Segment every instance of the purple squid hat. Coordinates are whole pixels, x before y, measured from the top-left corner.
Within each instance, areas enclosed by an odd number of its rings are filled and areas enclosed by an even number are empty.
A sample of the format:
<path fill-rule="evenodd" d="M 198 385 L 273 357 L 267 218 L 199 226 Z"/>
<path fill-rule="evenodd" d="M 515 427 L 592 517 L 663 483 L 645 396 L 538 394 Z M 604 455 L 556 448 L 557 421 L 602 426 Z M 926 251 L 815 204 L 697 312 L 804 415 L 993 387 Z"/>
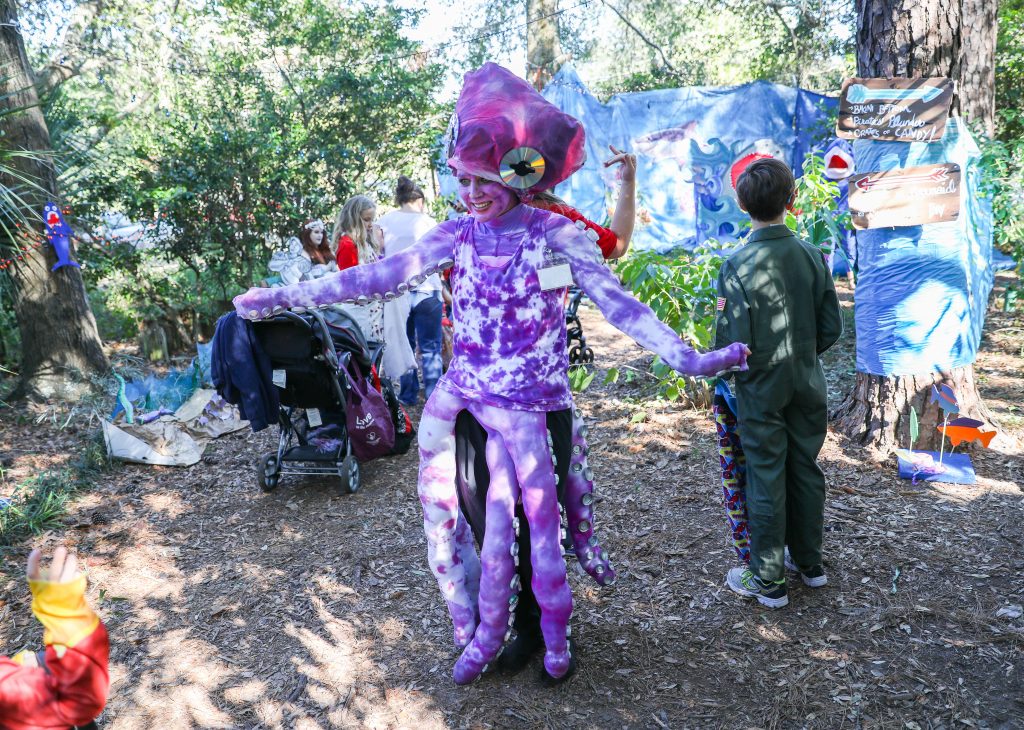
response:
<path fill-rule="evenodd" d="M 463 87 L 447 132 L 448 164 L 472 175 L 502 183 L 525 196 L 551 188 L 571 175 L 583 165 L 586 159 L 584 130 L 581 123 L 546 100 L 532 86 L 506 69 L 493 63 L 487 63 L 475 71 L 466 74 Z"/>

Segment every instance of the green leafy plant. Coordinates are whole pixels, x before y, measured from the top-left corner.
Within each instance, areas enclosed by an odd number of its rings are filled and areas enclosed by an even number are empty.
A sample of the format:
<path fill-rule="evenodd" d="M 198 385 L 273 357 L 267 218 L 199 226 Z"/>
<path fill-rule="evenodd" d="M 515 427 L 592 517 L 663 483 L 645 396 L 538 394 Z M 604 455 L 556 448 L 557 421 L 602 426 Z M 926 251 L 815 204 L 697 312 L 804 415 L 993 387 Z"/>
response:
<path fill-rule="evenodd" d="M 990 198 L 992 206 L 994 243 L 1002 251 L 1012 256 L 1017 264 L 1018 272 L 1024 273 L 1024 137 L 998 138 L 983 141 L 981 163 L 983 172 L 982 183 L 984 194 Z M 1009 128 L 1024 128 L 1024 112 L 1014 109 L 1005 109 L 999 113 L 1001 124 Z"/>
<path fill-rule="evenodd" d="M 98 435 L 87 444 L 78 458 L 68 465 L 45 470 L 18 483 L 9 498 L 0 507 L 0 546 L 10 545 L 32 534 L 37 534 L 58 524 L 65 514 L 68 504 L 76 491 L 89 488 L 100 473 L 109 467 L 102 439 Z"/>
<path fill-rule="evenodd" d="M 840 192 L 837 183 L 824 176 L 824 159 L 809 153 L 803 161 L 803 174 L 797 181 L 797 193 L 792 212 L 787 213 L 786 224 L 797 233 L 798 237 L 822 250 L 826 255 L 831 254 L 843 255 L 839 243 L 842 238 L 844 230 L 850 226 L 850 217 L 848 212 L 839 212 L 836 200 Z"/>
<path fill-rule="evenodd" d="M 640 300 L 652 308 L 658 317 L 682 337 L 699 349 L 709 349 L 713 343 L 717 276 L 725 254 L 723 245 L 715 241 L 710 241 L 692 252 L 680 251 L 661 255 L 650 252 L 633 253 L 618 264 L 616 269 L 624 284 Z M 827 253 L 835 250 L 849 221 L 848 213 L 839 213 L 836 201 L 839 191 L 836 184 L 824 176 L 824 163 L 819 157 L 809 154 L 804 163 L 804 173 L 797 183 L 796 214 L 787 214 L 787 224 L 800 237 Z M 694 404 L 709 405 L 711 396 L 707 380 L 679 375 L 656 357 L 651 370 L 658 380 L 660 395 L 673 401 L 686 397 Z M 605 382 L 613 382 L 620 376 L 617 370 L 608 372 Z"/>
<path fill-rule="evenodd" d="M 715 241 L 710 241 L 691 252 L 680 251 L 663 255 L 652 252 L 638 252 L 630 255 L 617 264 L 616 269 L 624 284 L 641 301 L 651 307 L 660 320 L 697 348 L 706 349 L 712 345 L 715 319 L 716 281 L 722 261 L 722 247 Z M 656 357 L 651 371 L 658 380 L 660 394 L 672 401 L 688 396 L 693 402 L 707 402 L 708 388 L 706 382 L 701 379 L 678 375 Z M 607 376 L 613 381 L 618 378 L 618 370 Z"/>
<path fill-rule="evenodd" d="M 582 364 L 574 364 L 569 367 L 568 373 L 571 392 L 582 392 L 586 390 L 594 379 L 596 373 L 591 371 L 590 368 Z"/>

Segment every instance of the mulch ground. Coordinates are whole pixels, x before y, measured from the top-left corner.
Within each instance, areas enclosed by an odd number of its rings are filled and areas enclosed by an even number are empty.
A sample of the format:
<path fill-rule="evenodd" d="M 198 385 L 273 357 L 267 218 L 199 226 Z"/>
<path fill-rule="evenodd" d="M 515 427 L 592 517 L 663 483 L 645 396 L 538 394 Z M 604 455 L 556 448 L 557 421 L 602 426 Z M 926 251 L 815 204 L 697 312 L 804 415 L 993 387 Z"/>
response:
<path fill-rule="evenodd" d="M 826 520 L 827 588 L 813 590 L 790 580 L 790 607 L 771 612 L 737 598 L 722 583 L 736 559 L 727 541 L 712 423 L 706 413 L 656 399 L 645 375 L 603 386 L 603 372 L 578 400 L 591 427 L 591 458 L 599 491 L 598 527 L 620 574 L 616 586 L 604 590 L 572 570 L 579 674 L 555 690 L 541 686 L 539 659 L 519 676 L 489 674 L 465 689 L 453 686 L 449 673 L 456 657 L 447 615 L 429 569 L 415 489 L 416 453 L 365 465 L 361 492 L 341 497 L 332 478 L 289 477 L 271 494 L 260 493 L 255 482 L 256 460 L 276 443 L 276 433 L 238 434 L 212 443 L 203 462 L 190 469 L 114 466 L 99 487 L 78 497 L 64 527 L 11 550 L 0 583 L 0 646 L 14 650 L 39 639 L 18 567 L 31 546 L 68 541 L 90 560 L 91 597 L 112 632 L 112 695 L 100 726 L 107 728 L 621 728 L 1024 728 L 1024 579 L 1024 464 L 1019 454 L 972 451 L 979 477 L 977 485 L 914 484 L 896 479 L 894 462 L 876 463 L 831 432 L 821 458 L 829 486 Z M 72 457 L 96 429 L 80 416 L 66 423 L 53 412 L 5 411 L 0 424 L 1 491 L 38 468 Z M 977 368 L 983 395 L 1005 427 L 1024 437 L 1024 315 L 992 310 Z M 608 326 L 595 310 L 583 310 L 584 327 L 601 369 L 645 370 L 650 356 Z M 827 361 L 832 405 L 837 405 L 852 381 L 852 329 Z"/>

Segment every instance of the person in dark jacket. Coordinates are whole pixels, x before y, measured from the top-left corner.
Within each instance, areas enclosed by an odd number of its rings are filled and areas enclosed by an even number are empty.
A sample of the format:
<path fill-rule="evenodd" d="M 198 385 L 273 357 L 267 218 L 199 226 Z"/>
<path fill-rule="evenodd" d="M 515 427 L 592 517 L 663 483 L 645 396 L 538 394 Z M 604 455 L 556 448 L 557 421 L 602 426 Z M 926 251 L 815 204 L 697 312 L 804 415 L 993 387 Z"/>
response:
<path fill-rule="evenodd" d="M 798 570 L 805 585 L 818 588 L 828 582 L 822 566 L 823 513 L 826 488 L 824 476 L 816 461 L 827 431 L 826 383 L 818 356 L 836 342 L 842 333 L 842 320 L 834 284 L 821 251 L 795 237 L 785 224 L 786 212 L 796 196 L 795 180 L 789 168 L 778 159 L 755 160 L 739 177 L 736 184 L 738 203 L 751 216 L 752 226 L 746 245 L 734 252 L 722 266 L 718 280 L 716 349 L 737 341 L 749 344 L 748 371 L 735 374 L 739 434 L 746 457 L 747 475 L 746 495 L 750 538 L 750 565 L 729 570 L 726 583 L 735 592 L 774 609 L 788 604 L 784 568 Z"/>

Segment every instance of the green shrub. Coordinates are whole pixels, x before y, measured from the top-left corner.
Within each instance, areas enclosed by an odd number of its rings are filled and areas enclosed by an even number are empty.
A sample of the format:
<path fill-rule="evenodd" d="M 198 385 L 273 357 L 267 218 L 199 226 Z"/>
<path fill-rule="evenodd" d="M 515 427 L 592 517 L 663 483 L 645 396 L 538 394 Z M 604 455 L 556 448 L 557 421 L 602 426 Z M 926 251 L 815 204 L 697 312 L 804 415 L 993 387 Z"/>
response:
<path fill-rule="evenodd" d="M 0 505 L 0 546 L 8 546 L 26 537 L 57 526 L 64 516 L 68 504 L 76 491 L 92 487 L 98 475 L 110 467 L 101 435 L 97 432 L 94 438 L 88 442 L 79 457 L 69 465 L 45 470 L 17 484 L 13 492 L 4 504 Z"/>
<path fill-rule="evenodd" d="M 824 159 L 809 153 L 803 163 L 803 173 L 797 181 L 797 195 L 793 206 L 794 212 L 787 213 L 786 224 L 803 240 L 819 248 L 826 254 L 835 253 L 839 256 L 843 255 L 839 245 L 844 230 L 850 227 L 850 217 L 848 212 L 839 213 L 837 201 L 840 191 L 837 183 L 824 176 Z"/>
<path fill-rule="evenodd" d="M 617 264 L 616 269 L 624 284 L 637 299 L 651 307 L 659 319 L 697 349 L 706 350 L 712 347 L 716 315 L 715 307 L 717 277 L 727 248 L 734 246 L 711 240 L 691 252 L 683 250 L 661 255 L 651 252 L 634 252 Z M 797 182 L 797 196 L 794 208 L 799 214 L 788 214 L 786 223 L 802 239 L 828 253 L 835 250 L 849 219 L 848 213 L 839 214 L 836 199 L 839 193 L 837 184 L 825 177 L 823 159 L 809 154 L 804 162 L 802 176 Z M 674 402 L 685 395 L 695 404 L 710 405 L 709 380 L 678 375 L 657 357 L 652 366 L 652 373 L 658 380 L 660 395 Z M 591 382 L 577 371 L 572 382 L 582 389 Z M 606 382 L 614 382 L 619 376 L 614 368 L 609 371 Z"/>
<path fill-rule="evenodd" d="M 994 243 L 1002 251 L 1012 256 L 1017 264 L 1018 271 L 1024 273 L 1024 137 L 982 141 L 983 190 L 991 199 L 993 211 L 993 223 Z M 1002 124 L 1008 127 L 1024 127 L 1024 112 L 1016 110 L 1003 110 L 1000 114 Z"/>
<path fill-rule="evenodd" d="M 721 245 L 715 241 L 709 241 L 692 252 L 680 251 L 663 255 L 648 251 L 631 254 L 616 265 L 616 270 L 625 285 L 637 299 L 651 307 L 659 319 L 698 349 L 708 349 L 713 341 L 715 320 L 716 282 L 723 258 Z M 707 402 L 707 384 L 701 379 L 678 375 L 657 357 L 652 366 L 652 372 L 658 380 L 660 394 L 673 402 L 688 393 L 692 401 Z M 613 381 L 619 376 L 613 368 L 606 379 Z"/>

